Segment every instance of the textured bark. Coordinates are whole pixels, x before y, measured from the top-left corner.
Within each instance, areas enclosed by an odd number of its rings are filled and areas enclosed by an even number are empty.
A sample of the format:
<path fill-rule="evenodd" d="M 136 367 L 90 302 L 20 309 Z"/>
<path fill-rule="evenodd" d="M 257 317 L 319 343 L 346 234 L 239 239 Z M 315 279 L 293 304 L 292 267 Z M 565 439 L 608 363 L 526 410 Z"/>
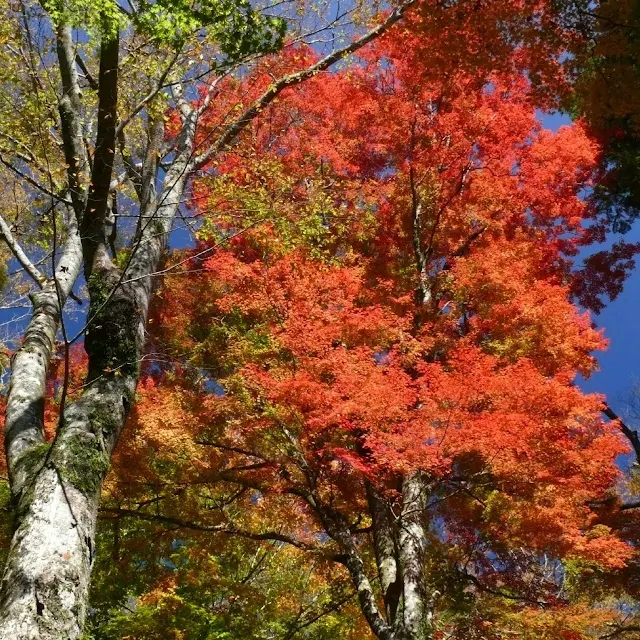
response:
<path fill-rule="evenodd" d="M 350 574 L 353 583 L 356 588 L 361 609 L 371 629 L 379 640 L 392 640 L 396 637 L 391 626 L 385 622 L 377 606 L 372 587 L 366 575 L 362 560 L 353 548 L 347 550 L 347 556 L 345 564 Z"/>
<path fill-rule="evenodd" d="M 76 57 L 72 29 L 69 25 L 61 25 L 57 30 L 57 50 L 59 67 L 61 76 L 62 94 L 59 105 L 65 160 L 68 167 L 67 172 L 71 197 L 76 214 L 79 218 L 84 212 L 87 196 L 85 187 L 88 165 L 88 158 L 83 140 L 82 121 L 82 108 L 81 93 L 75 62 Z"/>
<path fill-rule="evenodd" d="M 122 376 L 104 376 L 94 382 L 80 399 L 66 408 L 62 428 L 51 448 L 43 447 L 31 455 L 31 481 L 22 494 L 19 505 L 18 526 L 13 538 L 0 590 L 0 638 L 12 638 L 17 640 L 75 638 L 80 636 L 86 613 L 90 573 L 94 554 L 94 537 L 100 488 L 109 467 L 109 461 L 128 412 L 135 390 L 135 375 Z"/>
<path fill-rule="evenodd" d="M 402 486 L 403 510 L 400 520 L 399 543 L 399 555 L 402 578 L 402 640 L 425 640 L 430 637 L 428 630 L 427 610 L 423 585 L 423 571 L 425 536 L 423 521 L 426 503 L 426 485 L 422 474 L 418 472 L 405 478 Z"/>
<path fill-rule="evenodd" d="M 0 591 L 0 637 L 15 640 L 79 638 L 85 615 L 97 500 L 97 494 L 89 498 L 62 480 L 60 473 L 53 465 L 48 465 L 37 476 L 27 498 L 21 502 L 28 502 L 12 541 Z"/>
<path fill-rule="evenodd" d="M 99 262 L 99 268 L 104 268 L 109 261 L 105 236 L 105 224 L 109 203 L 110 188 L 115 154 L 118 87 L 119 38 L 115 36 L 101 41 L 98 99 L 97 130 L 96 142 L 91 179 L 86 208 L 80 224 L 85 264 L 85 274 L 88 280 Z"/>
<path fill-rule="evenodd" d="M 325 531 L 340 546 L 342 553 L 342 562 L 348 570 L 352 582 L 357 592 L 361 611 L 374 635 L 380 640 L 429 640 L 432 636 L 431 614 L 433 602 L 425 588 L 424 573 L 424 559 L 426 539 L 424 521 L 426 511 L 428 488 L 423 472 L 415 472 L 402 480 L 402 512 L 398 518 L 394 518 L 387 504 L 371 486 L 367 486 L 367 496 L 372 522 L 372 529 L 378 574 L 387 612 L 386 619 L 380 610 L 355 539 L 342 515 L 321 502 L 314 494 L 305 498 L 319 516 Z"/>
<path fill-rule="evenodd" d="M 388 622 L 394 625 L 401 591 L 396 556 L 397 552 L 394 525 L 389 507 L 384 499 L 378 495 L 374 488 L 367 485 L 367 497 L 372 520 L 373 537 L 376 560 L 381 588 L 385 603 L 385 611 Z"/>
<path fill-rule="evenodd" d="M 46 282 L 47 278 L 39 271 L 26 254 L 18 242 L 14 238 L 10 227 L 0 214 L 0 236 L 5 242 L 14 256 L 18 261 L 23 269 L 30 275 L 32 279 L 42 287 Z"/>
<path fill-rule="evenodd" d="M 82 269 L 82 256 L 80 240 L 74 221 L 69 228 L 70 236 L 63 250 L 56 273 L 57 291 L 54 281 L 47 282 L 42 290 L 32 295 L 33 311 L 21 346 L 13 357 L 5 418 L 5 448 L 12 490 L 15 497 L 21 494 L 30 473 L 30 455 L 33 448 L 44 443 L 44 408 L 46 375 L 55 346 L 56 334 L 61 315 L 61 311 Z"/>

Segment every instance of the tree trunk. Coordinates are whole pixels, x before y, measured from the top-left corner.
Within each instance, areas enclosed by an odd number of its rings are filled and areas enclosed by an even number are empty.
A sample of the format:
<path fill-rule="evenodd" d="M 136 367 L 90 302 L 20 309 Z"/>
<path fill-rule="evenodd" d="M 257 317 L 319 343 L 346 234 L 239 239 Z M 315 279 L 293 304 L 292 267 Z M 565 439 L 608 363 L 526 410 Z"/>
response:
<path fill-rule="evenodd" d="M 398 576 L 396 536 L 389 507 L 385 501 L 368 482 L 367 487 L 367 497 L 372 520 L 373 537 L 376 560 L 381 589 L 384 598 L 386 618 L 392 626 L 395 622 L 397 609 L 401 592 L 401 585 Z"/>
<path fill-rule="evenodd" d="M 82 253 L 80 240 L 74 220 L 69 226 L 69 238 L 63 248 L 54 281 L 47 282 L 40 291 L 32 295 L 33 308 L 32 315 L 24 336 L 23 342 L 13 358 L 5 418 L 5 448 L 13 495 L 19 497 L 28 479 L 28 454 L 33 448 L 44 444 L 44 411 L 46 378 L 50 361 L 55 349 L 55 340 L 62 309 L 82 269 Z"/>
<path fill-rule="evenodd" d="M 38 474 L 22 501 L 18 527 L 13 537 L 0 592 L 0 637 L 13 640 L 47 640 L 74 639 L 80 637 L 86 613 L 98 495 L 97 490 L 89 497 L 64 479 L 60 470 L 49 462 Z"/>
<path fill-rule="evenodd" d="M 144 330 L 152 288 L 152 274 L 157 268 L 171 223 L 183 193 L 188 172 L 181 161 L 177 161 L 168 173 L 155 220 L 140 237 L 136 258 L 125 275 L 110 269 L 95 268 L 89 279 L 91 306 L 89 317 L 93 318 L 84 344 L 89 356 L 89 370 L 84 391 L 78 399 L 64 408 L 62 424 L 51 447 L 41 438 L 12 458 L 17 461 L 17 469 L 24 480 L 18 503 L 17 524 L 0 589 L 0 638 L 15 640 L 55 639 L 74 640 L 80 637 L 86 614 L 91 567 L 94 553 L 94 538 L 100 489 L 110 465 L 111 457 L 134 399 L 144 345 Z M 38 406 L 30 418 L 41 426 L 44 387 L 37 394 Z M 37 434 L 36 427 L 27 432 Z"/>
<path fill-rule="evenodd" d="M 21 468 L 28 479 L 19 497 L 17 523 L 0 589 L 0 637 L 14 640 L 49 639 L 74 639 L 80 637 L 86 614 L 90 574 L 94 553 L 94 538 L 100 489 L 109 467 L 110 459 L 133 401 L 138 375 L 137 361 L 142 345 L 122 330 L 138 324 L 124 321 L 118 312 L 126 312 L 119 295 L 115 300 L 108 308 L 111 314 L 103 314 L 101 335 L 92 340 L 94 366 L 90 370 L 86 390 L 78 400 L 65 408 L 63 422 L 54 442 L 37 446 L 23 455 Z M 105 374 L 105 362 L 114 368 Z M 125 350 L 133 345 L 125 360 Z M 135 313 L 130 308 L 128 318 Z"/>
<path fill-rule="evenodd" d="M 430 637 L 423 582 L 424 548 L 426 540 L 423 522 L 426 504 L 426 487 L 422 473 L 418 472 L 404 478 L 402 487 L 403 510 L 400 520 L 399 543 L 399 555 L 402 578 L 403 607 L 402 636 L 403 640 L 425 640 Z"/>

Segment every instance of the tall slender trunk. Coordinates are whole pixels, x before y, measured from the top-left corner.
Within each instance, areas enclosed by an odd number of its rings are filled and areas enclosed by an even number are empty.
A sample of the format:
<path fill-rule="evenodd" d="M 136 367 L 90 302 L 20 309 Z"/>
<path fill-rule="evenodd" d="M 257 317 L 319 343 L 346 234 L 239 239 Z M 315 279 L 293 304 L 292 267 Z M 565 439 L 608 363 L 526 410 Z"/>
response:
<path fill-rule="evenodd" d="M 50 626 L 52 631 L 75 607 L 73 575 L 77 572 L 75 548 L 81 535 L 93 539 L 93 530 L 88 530 L 86 518 L 76 518 L 72 527 L 69 513 L 72 508 L 79 516 L 82 511 L 75 507 L 78 497 L 72 486 L 65 494 L 58 474 L 54 469 L 40 470 L 49 450 L 45 442 L 43 426 L 46 374 L 55 346 L 55 339 L 62 308 L 82 268 L 82 253 L 76 225 L 72 222 L 68 241 L 63 249 L 54 281 L 49 282 L 33 298 L 33 310 L 23 343 L 13 359 L 5 422 L 5 447 L 14 498 L 18 504 L 17 525 L 0 587 L 0 638 L 14 640 L 55 637 L 65 637 L 54 631 L 53 637 L 46 629 Z M 52 578 L 60 583 L 55 604 L 51 600 L 47 585 Z M 50 536 L 44 524 L 55 523 L 56 535 Z M 48 604 L 46 618 L 44 607 L 45 600 Z M 33 619 L 44 624 L 33 625 Z"/>
<path fill-rule="evenodd" d="M 157 269 L 171 224 L 183 194 L 189 170 L 187 149 L 165 176 L 165 188 L 160 197 L 153 222 L 140 237 L 135 258 L 126 274 L 97 270 L 90 276 L 91 315 L 95 318 L 89 329 L 85 344 L 89 357 L 89 370 L 83 394 L 64 409 L 63 420 L 53 444 L 49 446 L 41 439 L 18 457 L 15 467 L 24 479 L 18 507 L 17 524 L 0 588 L 0 638 L 15 640 L 74 640 L 80 637 L 86 614 L 91 567 L 95 552 L 94 539 L 100 490 L 109 467 L 112 454 L 133 403 L 144 345 L 144 330 L 152 289 L 153 272 Z M 32 417 L 40 421 L 44 389 L 38 389 L 33 401 L 39 403 Z M 55 336 L 53 324 L 49 331 Z"/>
<path fill-rule="evenodd" d="M 426 484 L 422 472 L 416 472 L 406 477 L 403 481 L 402 491 L 403 501 L 403 509 L 400 519 L 399 542 L 399 556 L 402 578 L 402 632 L 401 636 L 403 640 L 426 640 L 430 635 L 424 589 L 424 555 L 426 539 L 423 522 L 426 504 Z"/>
<path fill-rule="evenodd" d="M 327 532 L 340 546 L 344 554 L 343 562 L 349 573 L 353 584 L 356 590 L 361 610 L 372 631 L 379 640 L 396 640 L 393 627 L 384 618 L 378 607 L 372 585 L 367 576 L 364 563 L 358 551 L 356 544 L 350 531 L 342 516 L 326 505 L 322 505 L 318 499 L 314 497 L 313 504 Z"/>
<path fill-rule="evenodd" d="M 384 599 L 386 616 L 389 623 L 394 624 L 399 601 L 401 594 L 401 583 L 398 570 L 396 533 L 388 504 L 368 482 L 367 485 L 367 497 L 372 520 L 372 531 L 376 561 L 381 589 Z"/>

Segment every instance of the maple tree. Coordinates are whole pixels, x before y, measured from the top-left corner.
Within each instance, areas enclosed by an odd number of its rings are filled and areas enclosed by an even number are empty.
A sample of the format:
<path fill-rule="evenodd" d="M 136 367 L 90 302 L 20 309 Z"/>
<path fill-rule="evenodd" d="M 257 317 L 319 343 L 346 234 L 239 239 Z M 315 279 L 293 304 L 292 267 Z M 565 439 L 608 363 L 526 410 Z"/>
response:
<path fill-rule="evenodd" d="M 585 223 L 596 213 L 579 195 L 597 173 L 597 148 L 579 124 L 553 133 L 539 128 L 527 80 L 506 70 L 479 84 L 464 62 L 444 80 L 417 73 L 404 39 L 382 38 L 357 68 L 312 81 L 268 109 L 233 150 L 220 157 L 213 177 L 203 177 L 193 186 L 192 207 L 203 219 L 197 247 L 168 266 L 150 326 L 155 364 L 143 381 L 128 444 L 119 450 L 103 506 L 104 517 L 173 527 L 165 544 L 178 537 L 194 553 L 221 538 L 268 539 L 287 545 L 318 567 L 343 564 L 370 632 L 379 638 L 501 638 L 514 633 L 526 638 L 581 638 L 620 619 L 614 606 L 593 608 L 581 601 L 578 575 L 624 571 L 635 551 L 599 507 L 615 493 L 620 474 L 614 458 L 627 450 L 616 425 L 601 418 L 602 398 L 582 394 L 573 383 L 576 373 L 587 375 L 596 367 L 592 352 L 605 346 L 603 338 L 571 302 L 573 260 L 580 246 L 592 240 Z M 280 64 L 310 64 L 315 54 L 300 47 Z M 232 101 L 246 89 L 235 80 L 220 88 Z M 258 87 L 270 81 L 258 71 L 246 83 Z"/>
<path fill-rule="evenodd" d="M 22 129 L 0 120 L 2 164 L 15 211 L 0 218 L 4 242 L 21 270 L 8 284 L 18 297 L 31 290 L 32 314 L 13 356 L 6 405 L 6 462 L 15 522 L 0 590 L 0 634 L 18 638 L 79 638 L 86 615 L 100 494 L 113 458 L 115 470 L 105 484 L 99 542 L 129 569 L 146 569 L 141 579 L 116 584 L 105 556 L 97 556 L 100 614 L 91 624 L 97 637 L 204 633 L 209 627 L 234 635 L 370 634 L 352 623 L 356 604 L 371 633 L 380 638 L 501 637 L 503 627 L 527 637 L 577 637 L 586 628 L 616 620 L 616 609 L 572 603 L 558 574 L 580 564 L 621 571 L 633 554 L 632 545 L 601 520 L 600 503 L 613 494 L 619 475 L 614 458 L 625 450 L 616 426 L 600 420 L 601 398 L 581 394 L 573 383 L 576 373 L 588 375 L 605 340 L 568 300 L 573 291 L 596 304 L 612 283 L 573 277 L 573 258 L 595 235 L 587 229 L 594 211 L 579 195 L 595 179 L 598 149 L 580 124 L 550 133 L 537 124 L 534 107 L 552 108 L 570 84 L 560 60 L 581 38 L 557 2 L 464 2 L 403 2 L 386 9 L 361 3 L 320 26 L 304 2 L 274 8 L 220 1 L 187 8 L 179 3 L 22 4 L 8 8 L 5 41 L 18 43 L 19 64 L 6 63 L 2 78 L 10 105 L 23 115 Z M 187 215 L 184 199 L 201 223 L 196 250 L 166 257 L 173 224 Z M 242 578 L 233 556 L 278 553 L 265 577 L 249 562 Z M 75 336 L 65 308 L 89 294 L 89 312 Z M 320 53 L 304 42 L 332 28 L 341 34 Z M 281 573 L 306 586 L 308 599 L 289 600 Z M 232 602 L 258 603 L 266 614 L 244 620 Z M 60 326 L 63 348 L 56 372 L 50 367 Z M 71 346 L 85 335 L 86 367 Z M 165 526 L 149 550 L 138 538 Z M 336 72 L 325 72 L 353 53 L 356 59 Z M 121 612 L 133 591 L 137 610 Z M 207 583 L 206 563 L 217 567 Z"/>

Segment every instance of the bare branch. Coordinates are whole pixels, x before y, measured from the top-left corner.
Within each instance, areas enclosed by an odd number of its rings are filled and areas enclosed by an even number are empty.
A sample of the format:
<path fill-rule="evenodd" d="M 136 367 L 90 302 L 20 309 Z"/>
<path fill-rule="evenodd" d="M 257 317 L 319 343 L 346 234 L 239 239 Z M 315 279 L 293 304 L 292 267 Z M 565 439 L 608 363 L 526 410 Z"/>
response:
<path fill-rule="evenodd" d="M 0 163 L 6 167 L 18 177 L 43 193 L 57 201 L 65 204 L 72 205 L 72 202 L 65 199 L 40 183 L 23 171 L 6 160 L 0 155 Z"/>
<path fill-rule="evenodd" d="M 478 239 L 487 229 L 487 226 L 482 226 L 472 233 L 470 235 L 462 244 L 460 247 L 451 254 L 451 257 L 462 257 L 466 256 L 469 252 L 470 248 L 474 241 Z"/>
<path fill-rule="evenodd" d="M 275 531 L 255 532 L 234 528 L 225 523 L 214 525 L 208 525 L 166 516 L 151 514 L 145 512 L 119 508 L 101 507 L 99 512 L 117 517 L 128 517 L 146 521 L 170 524 L 179 528 L 242 537 L 258 541 L 272 541 L 285 543 L 305 551 L 315 551 L 320 550 L 318 546 L 298 539 L 292 536 Z"/>
<path fill-rule="evenodd" d="M 617 626 L 616 624 L 616 628 L 611 632 L 604 635 L 600 636 L 600 640 L 608 640 L 622 636 L 627 633 L 635 633 L 640 632 L 640 626 Z"/>
<path fill-rule="evenodd" d="M 62 127 L 63 145 L 71 198 L 79 221 L 83 213 L 87 195 L 85 185 L 86 170 L 89 164 L 82 133 L 82 124 L 81 113 L 82 109 L 81 90 L 79 84 L 76 66 L 76 56 L 71 27 L 67 25 L 61 25 L 57 31 L 57 50 L 63 90 L 63 94 L 59 102 L 59 109 Z"/>
<path fill-rule="evenodd" d="M 196 440 L 194 443 L 203 446 L 208 446 L 220 449 L 226 451 L 234 452 L 248 457 L 254 457 L 262 460 L 266 459 L 260 454 L 252 451 L 237 447 L 226 445 L 212 441 L 204 440 Z"/>
<path fill-rule="evenodd" d="M 481 591 L 513 601 L 525 602 L 542 607 L 550 607 L 549 603 L 526 597 L 514 595 L 499 589 L 493 589 L 481 583 L 477 577 L 465 571 L 461 571 L 460 575 L 476 586 Z"/>
<path fill-rule="evenodd" d="M 80 54 L 76 53 L 75 59 L 77 64 L 80 68 L 88 83 L 92 90 L 97 91 L 98 89 L 98 83 L 93 77 Z"/>
<path fill-rule="evenodd" d="M 25 270 L 38 285 L 41 289 L 47 279 L 37 268 L 29 258 L 24 251 L 13 235 L 9 226 L 1 215 L 0 217 L 0 234 L 11 251 L 14 256 Z"/>
<path fill-rule="evenodd" d="M 636 461 L 640 464 L 640 438 L 637 431 L 633 430 L 627 426 L 611 408 L 605 403 L 602 413 L 608 418 L 613 421 L 618 421 L 622 432 L 630 442 L 633 448 L 636 457 Z"/>

